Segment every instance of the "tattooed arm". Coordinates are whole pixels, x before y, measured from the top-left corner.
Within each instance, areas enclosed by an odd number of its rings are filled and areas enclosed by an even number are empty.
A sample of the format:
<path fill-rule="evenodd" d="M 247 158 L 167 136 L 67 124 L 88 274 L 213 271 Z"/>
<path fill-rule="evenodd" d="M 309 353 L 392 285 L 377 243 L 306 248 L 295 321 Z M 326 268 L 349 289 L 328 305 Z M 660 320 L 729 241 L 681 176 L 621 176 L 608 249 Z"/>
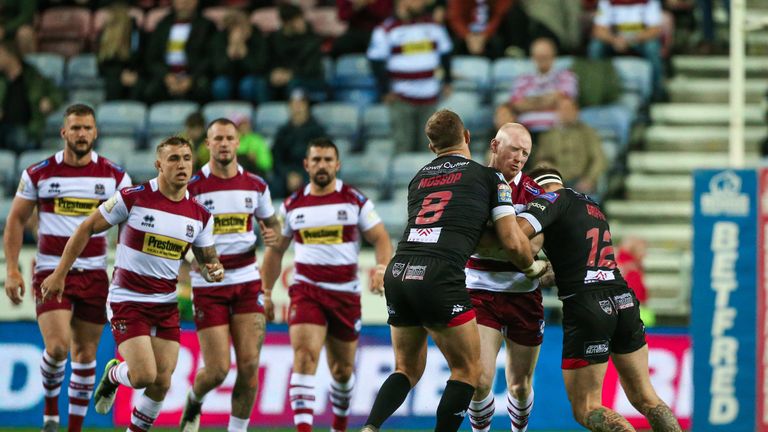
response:
<path fill-rule="evenodd" d="M 212 245 L 210 246 L 200 247 L 192 246 L 192 251 L 200 267 L 201 275 L 209 282 L 219 282 L 223 280 L 224 276 L 224 269 L 219 260 L 215 247 Z"/>

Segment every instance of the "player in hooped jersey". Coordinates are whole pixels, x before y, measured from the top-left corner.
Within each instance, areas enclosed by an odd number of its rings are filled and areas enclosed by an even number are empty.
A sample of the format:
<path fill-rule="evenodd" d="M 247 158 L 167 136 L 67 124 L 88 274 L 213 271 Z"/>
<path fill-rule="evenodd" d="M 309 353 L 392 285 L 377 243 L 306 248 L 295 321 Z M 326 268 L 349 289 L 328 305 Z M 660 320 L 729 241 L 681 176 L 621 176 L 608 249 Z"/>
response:
<path fill-rule="evenodd" d="M 426 365 L 427 335 L 431 336 L 447 360 L 451 373 L 437 410 L 436 432 L 457 431 L 465 416 L 480 375 L 480 341 L 473 307 L 466 289 L 464 269 L 467 260 L 476 247 L 488 220 L 492 220 L 503 247 L 510 252 L 510 260 L 529 277 L 539 277 L 547 266 L 533 259 L 529 243 L 515 222 L 511 190 L 501 173 L 470 160 L 469 135 L 458 115 L 448 110 L 441 110 L 431 116 L 425 127 L 430 149 L 438 157 L 418 171 L 410 183 L 408 197 L 408 224 L 385 274 L 385 290 L 395 358 L 395 372 L 389 376 L 380 389 L 363 431 L 378 431 L 384 421 L 394 413 L 423 374 Z"/>
<path fill-rule="evenodd" d="M 294 355 L 289 391 L 297 432 L 308 432 L 312 430 L 315 395 L 315 375 L 321 351 L 325 345 L 332 380 L 329 392 L 334 414 L 331 432 L 346 431 L 352 391 L 355 383 L 354 363 L 361 322 L 360 285 L 357 274 L 361 236 L 374 246 L 377 266 L 370 283 L 370 290 L 375 293 L 382 293 L 384 269 L 392 254 L 391 242 L 384 226 L 374 209 L 373 203 L 358 191 L 335 177 L 341 166 L 336 145 L 327 138 L 318 138 L 309 142 L 304 165 L 311 182 L 285 200 L 280 211 L 285 220 L 282 232 L 275 245 L 267 248 L 262 265 L 264 292 L 271 291 L 280 273 L 282 257 L 293 239 L 295 243 L 295 264 L 294 281 L 290 287 L 289 332 Z"/>
<path fill-rule="evenodd" d="M 145 390 L 135 401 L 129 431 L 140 432 L 148 431 L 159 414 L 178 357 L 180 332 L 176 293 L 176 282 L 181 261 L 190 247 L 201 266 L 203 275 L 210 283 L 223 280 L 224 270 L 218 259 L 213 238 L 213 219 L 208 211 L 188 195 L 187 184 L 192 174 L 192 151 L 190 142 L 180 137 L 169 137 L 158 145 L 155 165 L 159 172 L 157 177 L 141 185 L 124 189 L 115 194 L 82 223 L 67 242 L 58 266 L 40 285 L 44 298 L 61 297 L 65 291 L 64 276 L 94 234 L 102 232 L 115 225 L 121 224 L 115 267 L 107 301 L 112 333 L 123 362 L 113 359 L 106 366 L 94 396 L 95 411 L 104 414 L 111 410 L 119 384 Z"/>
<path fill-rule="evenodd" d="M 650 381 L 648 365 L 648 350 L 645 338 L 645 329 L 639 313 L 639 303 L 634 293 L 627 285 L 616 265 L 608 222 L 599 205 L 588 197 L 564 186 L 561 174 L 553 168 L 538 168 L 529 174 L 546 191 L 528 204 L 528 209 L 517 217 L 520 227 L 528 237 L 544 232 L 544 249 L 553 266 L 559 296 L 563 303 L 563 332 L 562 373 L 574 417 L 581 425 L 592 431 L 626 432 L 635 430 L 621 415 L 601 405 L 602 387 L 609 357 L 613 360 L 628 399 L 637 410 L 646 417 L 655 432 L 678 432 L 682 429 L 671 411 L 656 393 Z"/>
<path fill-rule="evenodd" d="M 525 432 L 533 405 L 532 379 L 543 338 L 544 314 L 539 279 L 529 279 L 511 263 L 502 249 L 498 247 L 486 247 L 470 256 L 465 269 L 467 286 L 476 312 L 481 345 L 481 360 L 482 370 L 479 382 L 469 408 L 470 423 L 474 432 L 488 432 L 495 410 L 493 387 L 497 356 L 503 341 L 506 346 L 506 358 L 507 408 L 510 418 L 512 432 Z M 512 201 L 517 212 L 523 211 L 527 204 L 543 192 L 533 180 L 522 172 L 532 148 L 531 136 L 524 126 L 514 123 L 507 123 L 500 128 L 490 145 L 491 153 L 490 166 L 502 173 L 512 189 Z M 541 247 L 539 235 L 532 243 L 537 252 Z"/>
<path fill-rule="evenodd" d="M 273 319 L 274 313 L 270 295 L 263 296 L 255 252 L 257 238 L 254 229 L 254 220 L 258 221 L 265 244 L 270 245 L 275 241 L 280 227 L 272 204 L 268 184 L 260 177 L 246 171 L 237 163 L 236 151 L 239 145 L 238 132 L 235 123 L 220 117 L 209 124 L 206 135 L 206 143 L 211 155 L 210 160 L 192 179 L 188 187 L 191 195 L 212 213 L 214 220 L 213 234 L 219 258 L 226 271 L 225 279 L 216 283 L 207 283 L 198 270 L 191 273 L 196 327 L 205 366 L 198 370 L 181 419 L 181 430 L 185 432 L 197 431 L 204 396 L 223 382 L 230 369 L 230 334 L 236 355 L 237 374 L 232 395 L 232 408 L 227 432 L 246 431 L 258 386 L 259 355 L 264 338 L 267 318 Z"/>
<path fill-rule="evenodd" d="M 106 272 L 106 233 L 92 238 L 87 244 L 83 252 L 64 276 L 67 292 L 60 301 L 42 299 L 39 283 L 57 267 L 67 239 L 87 216 L 96 211 L 98 206 L 118 190 L 131 184 L 130 178 L 124 171 L 102 156 L 92 151 L 98 134 L 93 110 L 85 105 L 78 104 L 67 107 L 60 134 L 65 143 L 64 150 L 24 170 L 8 217 L 4 235 L 4 245 L 7 264 L 6 293 L 14 304 L 20 304 L 26 290 L 19 269 L 18 260 L 25 223 L 31 218 L 36 206 L 39 214 L 38 245 L 32 288 L 36 303 L 37 319 L 45 347 L 40 369 L 45 390 L 44 431 L 59 430 L 58 398 L 68 355 L 71 346 L 72 371 L 69 387 L 69 431 L 80 431 L 86 413 L 95 381 L 96 352 L 106 318 L 105 309 L 108 287 L 108 278 Z"/>

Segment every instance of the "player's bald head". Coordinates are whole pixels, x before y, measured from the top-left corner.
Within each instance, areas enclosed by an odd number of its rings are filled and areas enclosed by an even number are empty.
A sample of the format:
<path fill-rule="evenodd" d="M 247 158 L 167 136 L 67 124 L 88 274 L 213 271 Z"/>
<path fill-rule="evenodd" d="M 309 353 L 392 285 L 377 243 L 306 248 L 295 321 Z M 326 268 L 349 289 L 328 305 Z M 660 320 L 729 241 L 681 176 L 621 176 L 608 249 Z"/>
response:
<path fill-rule="evenodd" d="M 524 147 L 529 151 L 530 151 L 532 144 L 532 139 L 528 130 L 522 125 L 518 123 L 506 123 L 499 128 L 495 137 L 501 147 L 515 143 Z"/>

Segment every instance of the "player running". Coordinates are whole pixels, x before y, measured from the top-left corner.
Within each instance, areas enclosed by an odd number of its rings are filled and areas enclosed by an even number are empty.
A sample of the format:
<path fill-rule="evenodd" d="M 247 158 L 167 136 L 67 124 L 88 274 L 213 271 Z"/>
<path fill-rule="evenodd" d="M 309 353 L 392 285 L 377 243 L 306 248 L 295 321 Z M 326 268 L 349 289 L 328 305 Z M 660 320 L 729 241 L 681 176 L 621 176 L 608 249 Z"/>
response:
<path fill-rule="evenodd" d="M 67 240 L 83 220 L 95 211 L 101 203 L 120 189 L 131 185 L 130 177 L 120 168 L 92 150 L 98 134 L 93 110 L 88 106 L 76 103 L 66 109 L 60 134 L 65 143 L 64 149 L 45 160 L 31 166 L 23 172 L 5 227 L 4 244 L 7 272 L 5 292 L 14 304 L 21 304 L 25 293 L 24 282 L 19 270 L 18 258 L 22 243 L 24 225 L 32 216 L 36 206 L 39 214 L 38 245 L 32 287 L 36 304 L 37 319 L 45 347 L 40 368 L 45 394 L 44 422 L 43 431 L 57 431 L 59 424 L 58 397 L 63 379 L 68 354 L 71 348 L 72 372 L 69 385 L 69 409 L 68 430 L 72 432 L 81 430 L 95 382 L 96 352 L 106 319 L 105 308 L 109 284 L 106 272 L 106 258 L 107 244 L 106 233 L 93 236 L 84 246 L 83 250 L 62 275 L 62 283 L 68 287 L 60 302 L 53 299 L 43 300 L 39 285 L 58 265 Z"/>
<path fill-rule="evenodd" d="M 477 385 L 480 373 L 480 342 L 474 310 L 466 287 L 464 269 L 467 260 L 476 247 L 489 217 L 494 222 L 497 234 L 504 248 L 510 252 L 510 259 L 529 277 L 538 277 L 547 266 L 533 260 L 529 243 L 515 222 L 511 189 L 500 172 L 471 161 L 469 149 L 469 134 L 457 114 L 442 109 L 431 116 L 425 127 L 430 149 L 438 157 L 418 171 L 410 183 L 408 197 L 408 223 L 395 255 L 385 272 L 385 290 L 395 358 L 395 372 L 389 376 L 380 389 L 363 431 L 378 431 L 384 421 L 394 413 L 423 374 L 426 363 L 427 335 L 431 336 L 447 360 L 451 374 L 437 409 L 436 432 L 458 431 Z"/>
<path fill-rule="evenodd" d="M 236 152 L 240 142 L 236 125 L 228 119 L 220 118 L 212 122 L 207 129 L 206 145 L 210 151 L 211 159 L 192 179 L 188 187 L 191 194 L 212 213 L 214 220 L 213 235 L 219 258 L 227 273 L 222 282 L 208 283 L 198 270 L 191 273 L 196 328 L 205 366 L 198 370 L 181 419 L 181 430 L 187 432 L 198 431 L 204 396 L 223 382 L 230 370 L 230 334 L 234 345 L 237 375 L 232 393 L 232 408 L 227 430 L 231 432 L 246 431 L 257 391 L 260 351 L 265 337 L 266 319 L 274 319 L 273 305 L 269 298 L 264 298 L 255 253 L 257 237 L 254 231 L 254 220 L 258 221 L 266 244 L 273 244 L 280 227 L 271 202 L 270 191 L 266 182 L 260 177 L 246 171 L 238 164 Z"/>
<path fill-rule="evenodd" d="M 176 282 L 181 261 L 190 247 L 201 266 L 203 277 L 211 283 L 223 280 L 223 268 L 217 257 L 213 239 L 213 219 L 208 211 L 189 196 L 187 185 L 192 173 L 192 147 L 185 138 L 169 137 L 157 145 L 157 177 L 141 185 L 123 189 L 103 204 L 79 226 L 67 242 L 56 270 L 41 283 L 43 299 L 61 298 L 65 291 L 64 276 L 93 236 L 118 224 L 122 225 L 117 251 L 114 275 L 109 289 L 108 312 L 113 336 L 124 361 L 112 360 L 107 364 L 93 400 L 97 413 L 105 414 L 111 409 L 119 384 L 145 390 L 135 401 L 129 430 L 136 432 L 149 430 L 159 413 L 178 358 L 180 330 L 176 294 Z"/>
<path fill-rule="evenodd" d="M 324 345 L 332 378 L 330 394 L 334 414 L 331 432 L 346 431 L 351 397 L 355 382 L 354 363 L 361 324 L 360 286 L 357 274 L 360 245 L 360 235 L 374 246 L 377 267 L 370 283 L 370 290 L 375 293 L 382 293 L 384 269 L 392 254 L 391 242 L 383 224 L 374 210 L 374 204 L 355 189 L 346 185 L 336 177 L 341 165 L 337 148 L 328 138 L 318 138 L 309 142 L 304 166 L 309 175 L 310 183 L 286 199 L 280 210 L 285 219 L 282 234 L 274 246 L 267 248 L 262 266 L 265 293 L 271 291 L 280 273 L 282 258 L 291 241 L 295 241 L 295 267 L 294 282 L 290 287 L 289 332 L 294 355 L 289 391 L 297 432 L 308 432 L 312 430 L 315 395 L 315 376 L 321 351 Z"/>
<path fill-rule="evenodd" d="M 616 265 L 608 222 L 599 205 L 588 197 L 569 188 L 564 188 L 562 177 L 556 169 L 539 168 L 529 174 L 545 191 L 529 204 L 527 210 L 518 217 L 519 226 L 528 237 L 544 232 L 544 249 L 553 266 L 559 296 L 563 303 L 563 340 L 562 369 L 566 388 L 575 420 L 591 431 L 627 432 L 635 430 L 623 416 L 601 405 L 603 380 L 606 372 L 608 358 L 612 358 L 629 402 L 647 418 L 654 432 L 676 432 L 682 430 L 672 412 L 656 393 L 650 381 L 648 369 L 648 354 L 644 326 L 639 314 L 639 303 L 633 291 L 629 289 Z"/>
<path fill-rule="evenodd" d="M 465 268 L 467 287 L 476 312 L 481 346 L 480 356 L 481 372 L 479 382 L 469 408 L 470 423 L 474 432 L 488 432 L 495 412 L 493 385 L 496 369 L 496 359 L 503 341 L 506 346 L 506 373 L 507 391 L 506 404 L 513 432 L 526 432 L 534 400 L 532 380 L 543 338 L 544 311 L 538 279 L 529 279 L 511 262 L 502 248 L 483 248 L 470 257 Z M 517 212 L 523 211 L 528 203 L 543 192 L 535 182 L 521 171 L 528 159 L 532 145 L 530 133 L 521 124 L 507 123 L 500 128 L 490 145 L 491 155 L 490 166 L 500 171 L 511 186 L 513 203 Z M 537 241 L 536 250 L 541 247 Z"/>

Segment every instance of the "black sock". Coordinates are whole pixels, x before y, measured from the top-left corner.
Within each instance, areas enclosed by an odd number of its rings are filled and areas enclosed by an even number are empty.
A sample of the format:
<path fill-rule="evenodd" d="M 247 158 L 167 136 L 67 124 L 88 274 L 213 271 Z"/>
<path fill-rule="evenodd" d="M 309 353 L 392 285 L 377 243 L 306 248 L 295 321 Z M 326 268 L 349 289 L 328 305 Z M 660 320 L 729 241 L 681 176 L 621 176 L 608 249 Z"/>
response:
<path fill-rule="evenodd" d="M 384 422 L 388 418 L 402 405 L 411 389 L 411 385 L 409 379 L 403 373 L 395 372 L 388 377 L 382 385 L 378 393 L 368 418 L 365 424 L 380 428 Z"/>
<path fill-rule="evenodd" d="M 454 432 L 458 430 L 462 423 L 466 415 L 466 411 L 471 401 L 475 388 L 468 384 L 460 381 L 452 380 L 448 380 L 437 410 L 436 419 L 437 417 L 435 432 Z"/>

